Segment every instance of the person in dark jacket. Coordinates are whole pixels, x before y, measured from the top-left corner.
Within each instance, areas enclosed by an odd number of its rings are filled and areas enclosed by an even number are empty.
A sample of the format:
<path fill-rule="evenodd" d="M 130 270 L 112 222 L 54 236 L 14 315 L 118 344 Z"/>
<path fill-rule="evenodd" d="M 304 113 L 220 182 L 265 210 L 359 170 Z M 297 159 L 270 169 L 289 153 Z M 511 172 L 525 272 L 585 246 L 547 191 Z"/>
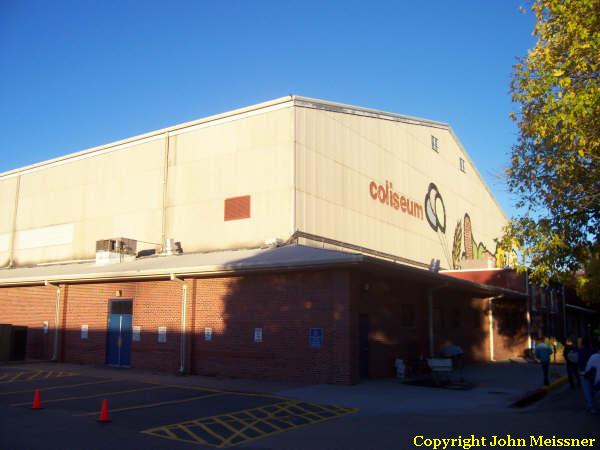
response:
<path fill-rule="evenodd" d="M 574 335 L 570 335 L 567 340 L 564 347 L 563 354 L 564 359 L 569 382 L 572 390 L 573 389 L 581 387 L 581 383 L 579 375 L 579 366 L 578 364 L 579 354 L 577 346 L 577 340 Z"/>
<path fill-rule="evenodd" d="M 578 347 L 578 365 L 581 382 L 582 390 L 584 397 L 587 410 L 592 413 L 596 413 L 596 410 L 594 400 L 594 396 L 593 381 L 586 376 L 586 367 L 589 359 L 594 352 L 589 338 L 585 337 L 580 339 Z"/>

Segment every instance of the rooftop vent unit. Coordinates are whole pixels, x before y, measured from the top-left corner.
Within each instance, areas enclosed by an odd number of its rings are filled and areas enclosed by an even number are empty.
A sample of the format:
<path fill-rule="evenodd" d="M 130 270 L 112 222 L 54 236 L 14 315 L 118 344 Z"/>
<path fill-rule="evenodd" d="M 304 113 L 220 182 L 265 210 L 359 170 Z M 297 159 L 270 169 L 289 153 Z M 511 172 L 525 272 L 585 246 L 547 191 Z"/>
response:
<path fill-rule="evenodd" d="M 164 255 L 168 255 L 179 254 L 183 253 L 182 247 L 180 242 L 177 241 L 177 242 L 173 239 L 166 239 L 164 245 L 162 254 Z"/>
<path fill-rule="evenodd" d="M 96 241 L 96 263 L 101 265 L 121 262 L 132 261 L 136 259 L 137 244 L 137 240 L 120 237 L 121 238 L 104 239 Z"/>

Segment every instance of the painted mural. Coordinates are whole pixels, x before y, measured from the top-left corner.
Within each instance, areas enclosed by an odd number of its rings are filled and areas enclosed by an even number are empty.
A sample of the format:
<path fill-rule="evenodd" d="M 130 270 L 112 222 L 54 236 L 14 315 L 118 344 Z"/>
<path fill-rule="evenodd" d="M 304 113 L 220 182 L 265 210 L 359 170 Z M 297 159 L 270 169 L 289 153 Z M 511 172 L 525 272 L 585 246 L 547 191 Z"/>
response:
<path fill-rule="evenodd" d="M 437 233 L 445 257 L 451 269 L 472 268 L 503 267 L 511 266 L 516 259 L 516 255 L 508 254 L 499 249 L 497 243 L 493 253 L 487 248 L 483 241 L 477 241 L 474 235 L 472 222 L 469 214 L 465 213 L 462 219 L 458 220 L 455 226 L 451 250 L 446 237 L 446 210 L 443 199 L 435 183 L 430 183 L 424 202 L 425 216 L 432 230 Z"/>

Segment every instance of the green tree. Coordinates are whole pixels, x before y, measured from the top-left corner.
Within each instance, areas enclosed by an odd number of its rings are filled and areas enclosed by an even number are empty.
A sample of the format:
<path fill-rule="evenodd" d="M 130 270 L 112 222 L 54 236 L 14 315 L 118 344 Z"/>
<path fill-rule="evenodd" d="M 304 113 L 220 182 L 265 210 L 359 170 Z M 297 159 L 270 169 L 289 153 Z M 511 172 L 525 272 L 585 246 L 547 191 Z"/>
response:
<path fill-rule="evenodd" d="M 518 197 L 517 206 L 522 213 L 510 222 L 503 240 L 505 247 L 516 243 L 521 251 L 524 263 L 531 267 L 533 280 L 542 284 L 553 278 L 565 279 L 566 275 L 581 269 L 595 259 L 591 257 L 600 239 L 600 0 L 535 0 L 531 8 L 537 20 L 532 34 L 537 38 L 535 46 L 515 65 L 511 87 L 512 98 L 520 109 L 511 115 L 519 127 L 519 138 L 512 150 L 510 164 L 506 171 L 509 190 Z M 598 280 L 590 280 L 589 276 L 599 276 L 598 270 L 588 272 L 588 286 L 597 285 Z"/>

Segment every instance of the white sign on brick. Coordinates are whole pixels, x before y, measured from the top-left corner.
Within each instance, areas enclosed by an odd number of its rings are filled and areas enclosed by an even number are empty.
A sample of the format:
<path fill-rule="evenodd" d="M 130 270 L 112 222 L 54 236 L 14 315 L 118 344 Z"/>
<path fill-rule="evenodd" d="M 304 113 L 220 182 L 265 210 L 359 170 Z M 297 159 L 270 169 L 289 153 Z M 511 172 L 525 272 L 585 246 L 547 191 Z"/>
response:
<path fill-rule="evenodd" d="M 81 339 L 84 340 L 88 339 L 88 333 L 89 329 L 87 324 L 83 324 L 82 326 L 81 324 Z"/>
<path fill-rule="evenodd" d="M 204 331 L 204 340 L 207 341 L 212 341 L 213 331 L 212 333 L 212 328 L 205 328 Z"/>
<path fill-rule="evenodd" d="M 132 340 L 135 342 L 140 342 L 141 340 L 141 326 L 133 326 L 132 333 Z"/>
<path fill-rule="evenodd" d="M 262 328 L 255 328 L 254 331 L 254 342 L 258 343 L 262 342 L 263 339 Z"/>
<path fill-rule="evenodd" d="M 167 337 L 167 327 L 163 326 L 159 327 L 158 328 L 158 342 L 161 343 L 166 343 Z"/>

